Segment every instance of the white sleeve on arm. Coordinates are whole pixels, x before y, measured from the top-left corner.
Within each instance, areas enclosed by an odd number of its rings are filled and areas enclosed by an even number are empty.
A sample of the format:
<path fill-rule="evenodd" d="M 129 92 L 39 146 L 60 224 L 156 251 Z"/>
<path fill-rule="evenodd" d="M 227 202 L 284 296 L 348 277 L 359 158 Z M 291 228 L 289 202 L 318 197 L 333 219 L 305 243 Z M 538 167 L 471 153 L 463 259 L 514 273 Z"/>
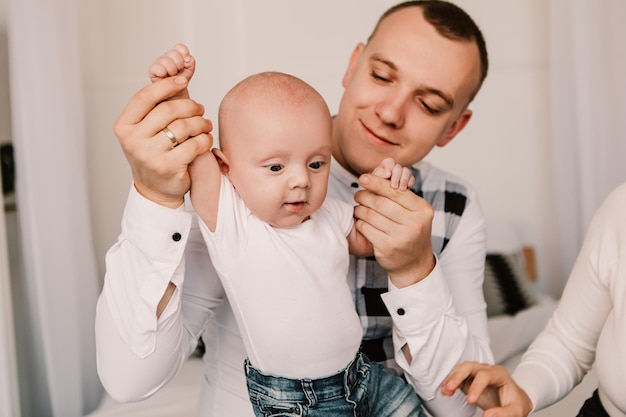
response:
<path fill-rule="evenodd" d="M 485 221 L 479 205 L 475 200 L 470 200 L 455 232 L 430 275 L 420 282 L 409 287 L 397 289 L 389 281 L 389 292 L 381 295 L 392 317 L 394 325 L 393 338 L 397 361 L 431 413 L 437 416 L 473 416 L 476 407 L 466 403 L 464 395 L 460 392 L 450 397 L 441 395 L 440 384 L 456 364 L 466 360 L 493 363 L 493 356 L 489 344 L 486 310 L 483 291 L 486 231 Z M 406 343 L 409 347 L 413 361 L 408 363 L 401 349 Z"/>
<path fill-rule="evenodd" d="M 618 242 L 623 242 L 617 219 L 623 219 L 625 197 L 621 200 L 607 199 L 616 205 L 604 203 L 594 216 L 556 309 L 545 328 L 528 348 L 512 376 L 520 387 L 525 390 L 533 403 L 534 410 L 539 410 L 556 402 L 566 396 L 579 383 L 595 362 L 603 390 L 614 389 L 623 397 L 624 383 L 609 383 L 602 379 L 602 363 L 607 364 L 605 375 L 615 374 L 624 375 L 620 371 L 620 359 L 625 356 L 616 335 L 623 327 L 611 320 L 611 315 L 619 315 L 619 304 L 623 298 L 611 293 L 621 287 L 614 277 L 624 278 L 619 273 L 619 259 L 624 253 Z M 604 344 L 598 344 L 602 337 Z M 611 406 L 603 402 L 603 407 Z"/>
<path fill-rule="evenodd" d="M 98 301 L 96 319 L 97 368 L 100 378 L 105 388 L 114 399 L 121 401 L 136 401 L 150 396 L 174 376 L 194 346 L 204 324 L 200 319 L 187 319 L 186 307 L 181 308 L 181 293 L 185 291 L 184 281 L 185 269 L 185 249 L 193 259 L 198 257 L 193 251 L 200 252 L 195 238 L 191 235 L 194 216 L 185 206 L 175 209 L 165 208 L 142 197 L 133 186 L 130 191 L 122 221 L 122 231 L 116 243 L 107 253 L 104 286 Z M 176 289 L 169 303 L 157 321 L 156 308 L 170 282 L 176 284 Z M 219 303 L 220 286 L 215 288 L 216 298 L 206 297 L 204 310 L 211 308 L 211 302 Z M 209 258 L 204 247 L 205 259 Z"/>

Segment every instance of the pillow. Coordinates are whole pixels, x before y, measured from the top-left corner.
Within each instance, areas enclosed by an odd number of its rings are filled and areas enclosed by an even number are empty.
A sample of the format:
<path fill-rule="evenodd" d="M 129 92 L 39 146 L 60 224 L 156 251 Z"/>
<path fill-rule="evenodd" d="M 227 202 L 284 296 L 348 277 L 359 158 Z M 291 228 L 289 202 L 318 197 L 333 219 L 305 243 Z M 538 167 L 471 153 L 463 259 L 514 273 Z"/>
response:
<path fill-rule="evenodd" d="M 490 338 L 490 343 L 494 357 L 494 361 L 501 364 L 505 361 L 521 352 L 523 352 L 543 329 L 557 306 L 557 301 L 549 295 L 541 294 L 537 294 L 537 303 L 513 316 L 506 315 L 502 315 L 489 318 L 488 323 L 488 330 Z"/>
<path fill-rule="evenodd" d="M 503 315 L 513 315 L 536 304 L 537 298 L 527 272 L 523 250 L 521 249 L 511 252 L 495 252 L 487 253 L 485 267 L 483 291 L 487 307 L 487 316 L 491 317 Z"/>

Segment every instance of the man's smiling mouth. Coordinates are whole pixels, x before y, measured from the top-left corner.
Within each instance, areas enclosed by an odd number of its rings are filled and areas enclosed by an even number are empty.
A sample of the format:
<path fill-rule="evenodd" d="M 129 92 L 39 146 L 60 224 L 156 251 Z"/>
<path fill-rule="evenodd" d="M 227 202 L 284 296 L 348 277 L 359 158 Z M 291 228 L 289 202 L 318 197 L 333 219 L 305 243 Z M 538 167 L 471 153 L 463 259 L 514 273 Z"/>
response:
<path fill-rule="evenodd" d="M 396 143 L 392 142 L 386 138 L 377 134 L 372 130 L 366 126 L 362 121 L 361 123 L 364 129 L 367 133 L 378 141 L 390 145 L 397 145 Z"/>

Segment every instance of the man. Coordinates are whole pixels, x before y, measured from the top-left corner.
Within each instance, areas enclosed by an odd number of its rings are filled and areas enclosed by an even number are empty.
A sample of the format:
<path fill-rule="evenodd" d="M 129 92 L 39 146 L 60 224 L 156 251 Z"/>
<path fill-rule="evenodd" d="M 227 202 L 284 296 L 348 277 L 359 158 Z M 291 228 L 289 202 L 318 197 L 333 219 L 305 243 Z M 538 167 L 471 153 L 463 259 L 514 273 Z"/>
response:
<path fill-rule="evenodd" d="M 460 394 L 449 398 L 440 395 L 440 384 L 454 365 L 465 360 L 491 362 L 482 286 L 485 251 L 485 222 L 475 194 L 461 181 L 421 161 L 435 146 L 445 146 L 465 127 L 472 114 L 468 107 L 487 74 L 487 54 L 481 33 L 469 16 L 452 4 L 441 1 L 413 1 L 394 6 L 383 15 L 367 43 L 356 45 L 342 82 L 345 89 L 333 126 L 333 159 L 328 194 L 356 204 L 357 227 L 373 244 L 376 260 L 352 258 L 348 279 L 364 329 L 363 351 L 373 360 L 399 366 L 433 415 L 470 416 L 475 411 Z M 245 355 L 230 308 L 217 281 L 206 276 L 214 273 L 190 208 L 182 203 L 190 185 L 187 167 L 196 156 L 210 150 L 212 124 L 202 117 L 204 107 L 188 99 L 164 101 L 186 89 L 185 77 L 160 81 L 137 92 L 117 121 L 115 131 L 132 168 L 134 182 L 125 211 L 120 238 L 107 254 L 107 274 L 97 313 L 98 370 L 105 386 L 114 399 L 135 400 L 151 395 L 174 375 L 201 335 L 208 349 L 205 355 L 205 383 L 200 403 L 200 416 L 252 416 L 246 394 L 242 363 Z M 383 180 L 367 174 L 385 157 L 391 157 L 403 166 L 414 165 L 415 193 L 390 193 Z"/>

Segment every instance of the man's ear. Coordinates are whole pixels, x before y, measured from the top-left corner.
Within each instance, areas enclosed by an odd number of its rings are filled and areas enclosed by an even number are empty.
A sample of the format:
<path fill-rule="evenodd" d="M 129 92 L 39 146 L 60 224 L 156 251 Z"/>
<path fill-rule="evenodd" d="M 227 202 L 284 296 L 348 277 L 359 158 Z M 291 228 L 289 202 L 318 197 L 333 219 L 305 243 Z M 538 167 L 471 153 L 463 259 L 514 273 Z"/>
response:
<path fill-rule="evenodd" d="M 352 75 L 358 59 L 365 46 L 362 42 L 356 46 L 351 55 L 348 67 L 343 77 L 342 82 L 342 86 L 345 88 L 349 82 Z"/>
<path fill-rule="evenodd" d="M 449 128 L 445 135 L 436 143 L 437 146 L 442 147 L 446 146 L 457 134 L 461 132 L 470 120 L 473 114 L 471 110 L 466 109 Z"/>
<path fill-rule="evenodd" d="M 230 170 L 230 165 L 228 159 L 224 154 L 219 148 L 213 148 L 212 151 L 218 163 L 221 172 L 228 177 Z"/>

